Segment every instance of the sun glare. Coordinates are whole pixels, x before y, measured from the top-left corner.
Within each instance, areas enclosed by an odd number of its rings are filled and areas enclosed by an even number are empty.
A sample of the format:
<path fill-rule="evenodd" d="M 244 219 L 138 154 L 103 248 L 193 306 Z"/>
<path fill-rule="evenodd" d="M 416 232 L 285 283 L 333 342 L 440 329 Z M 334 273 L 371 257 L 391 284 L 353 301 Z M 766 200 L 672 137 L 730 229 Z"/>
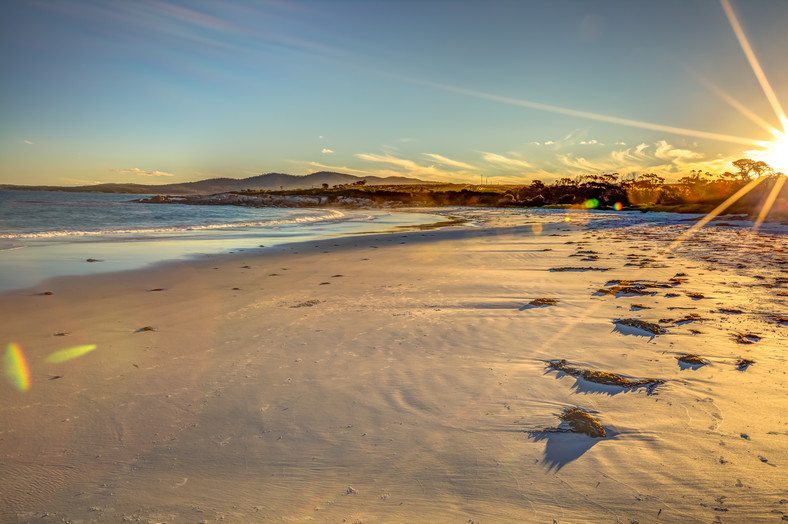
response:
<path fill-rule="evenodd" d="M 757 159 L 765 162 L 776 171 L 786 173 L 788 172 L 788 133 L 784 132 L 778 132 L 775 141 L 764 143 L 764 149 L 760 151 L 753 151 L 752 154 Z"/>

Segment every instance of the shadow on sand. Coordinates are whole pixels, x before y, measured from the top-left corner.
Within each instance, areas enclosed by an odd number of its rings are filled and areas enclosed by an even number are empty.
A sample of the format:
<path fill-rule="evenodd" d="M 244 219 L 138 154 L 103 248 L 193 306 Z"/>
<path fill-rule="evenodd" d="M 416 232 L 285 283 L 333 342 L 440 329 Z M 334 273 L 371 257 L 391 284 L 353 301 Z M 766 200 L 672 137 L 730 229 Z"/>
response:
<path fill-rule="evenodd" d="M 558 471 L 566 465 L 576 460 L 599 442 L 615 437 L 615 433 L 608 429 L 608 436 L 604 438 L 592 438 L 587 435 L 565 431 L 555 430 L 529 431 L 527 436 L 537 442 L 546 441 L 543 457 L 541 462 L 548 472 Z"/>

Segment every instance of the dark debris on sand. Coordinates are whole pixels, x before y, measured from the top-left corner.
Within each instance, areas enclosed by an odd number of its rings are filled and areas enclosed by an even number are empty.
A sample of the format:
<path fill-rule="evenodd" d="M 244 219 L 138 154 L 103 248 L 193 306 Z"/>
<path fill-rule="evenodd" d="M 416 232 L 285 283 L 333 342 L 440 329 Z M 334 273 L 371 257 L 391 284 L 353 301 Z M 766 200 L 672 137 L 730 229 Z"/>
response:
<path fill-rule="evenodd" d="M 549 271 L 554 272 L 577 271 L 608 271 L 612 268 L 596 267 L 557 267 L 553 268 L 550 268 Z"/>
<path fill-rule="evenodd" d="M 537 298 L 530 302 L 529 305 L 537 307 L 548 306 L 553 306 L 557 304 L 559 300 L 550 298 Z"/>
<path fill-rule="evenodd" d="M 707 320 L 703 318 L 698 314 L 694 313 L 690 313 L 680 318 L 672 321 L 673 323 L 679 325 L 690 322 Z"/>
<path fill-rule="evenodd" d="M 650 394 L 657 386 L 666 383 L 661 379 L 644 379 L 633 381 L 615 373 L 597 371 L 570 367 L 565 359 L 548 362 L 548 367 L 565 373 L 572 376 L 580 377 L 589 382 L 600 384 L 620 387 L 626 389 L 636 389 L 645 386 Z"/>
<path fill-rule="evenodd" d="M 738 333 L 734 335 L 734 337 L 736 342 L 740 344 L 751 344 L 760 341 L 762 337 L 752 333 Z"/>
<path fill-rule="evenodd" d="M 587 435 L 592 438 L 601 438 L 606 437 L 606 432 L 603 426 L 594 417 L 578 408 L 568 408 L 559 416 L 569 427 L 569 431 L 576 433 L 582 433 Z"/>
<path fill-rule="evenodd" d="M 709 361 L 695 354 L 689 354 L 685 354 L 678 357 L 677 356 L 677 360 L 682 363 L 694 366 L 702 366 L 706 365 L 710 363 Z"/>
<path fill-rule="evenodd" d="M 737 369 L 740 371 L 744 371 L 751 365 L 755 363 L 755 361 L 750 359 L 743 358 L 739 358 L 736 362 Z"/>
<path fill-rule="evenodd" d="M 664 330 L 657 324 L 648 322 L 638 319 L 630 318 L 625 319 L 620 319 L 614 320 L 615 323 L 626 326 L 633 327 L 658 335 L 664 333 Z"/>

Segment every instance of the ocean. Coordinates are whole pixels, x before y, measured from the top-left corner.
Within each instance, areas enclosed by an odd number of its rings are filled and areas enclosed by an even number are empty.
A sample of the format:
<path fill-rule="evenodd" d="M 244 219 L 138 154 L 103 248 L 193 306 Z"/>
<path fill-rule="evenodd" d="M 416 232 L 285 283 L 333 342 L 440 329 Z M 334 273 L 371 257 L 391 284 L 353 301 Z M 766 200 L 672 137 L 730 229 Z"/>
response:
<path fill-rule="evenodd" d="M 445 221 L 445 217 L 424 213 L 314 208 L 261 208 L 230 206 L 198 206 L 174 204 L 142 204 L 134 201 L 147 195 L 78 193 L 34 191 L 0 191 L 0 291 L 32 287 L 49 277 L 137 269 L 159 262 L 244 249 L 361 233 L 382 232 L 402 226 L 415 226 Z"/>

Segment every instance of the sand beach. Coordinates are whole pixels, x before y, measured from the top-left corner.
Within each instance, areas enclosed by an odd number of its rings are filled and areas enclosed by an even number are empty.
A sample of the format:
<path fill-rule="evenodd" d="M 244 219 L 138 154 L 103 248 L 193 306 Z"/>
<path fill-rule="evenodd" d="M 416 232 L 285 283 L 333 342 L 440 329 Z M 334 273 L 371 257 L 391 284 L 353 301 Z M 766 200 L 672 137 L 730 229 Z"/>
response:
<path fill-rule="evenodd" d="M 592 215 L 576 214 L 565 223 L 536 225 L 504 210 L 465 210 L 478 223 L 432 230 L 349 236 L 170 263 L 136 271 L 55 278 L 31 288 L 0 294 L 6 378 L 0 386 L 0 520 L 6 522 L 776 522 L 788 519 L 788 300 L 788 236 L 775 225 L 754 232 L 748 220 L 717 220 L 689 236 L 692 221 L 634 225 L 624 228 L 598 227 Z M 605 429 L 603 438 L 575 432 L 561 416 L 574 407 L 591 416 Z M 632 382 L 657 379 L 645 387 L 616 385 L 610 374 Z M 28 373 L 24 379 L 11 355 L 23 355 Z"/>

